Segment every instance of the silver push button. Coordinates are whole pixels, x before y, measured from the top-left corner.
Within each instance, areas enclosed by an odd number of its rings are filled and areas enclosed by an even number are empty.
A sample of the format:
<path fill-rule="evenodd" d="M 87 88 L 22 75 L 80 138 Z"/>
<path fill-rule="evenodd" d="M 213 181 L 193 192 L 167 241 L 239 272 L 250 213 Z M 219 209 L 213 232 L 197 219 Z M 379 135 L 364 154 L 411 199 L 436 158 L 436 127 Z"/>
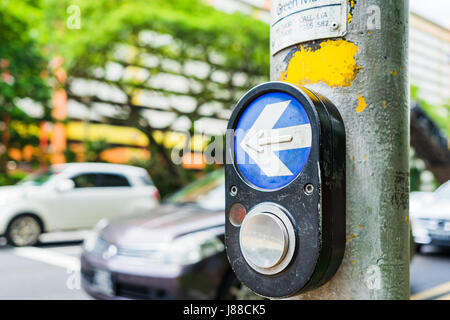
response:
<path fill-rule="evenodd" d="M 257 271 L 264 274 L 274 274 L 283 270 L 287 265 L 292 257 L 293 250 L 295 245 L 294 231 L 291 223 L 286 215 L 278 206 L 268 203 L 259 205 L 250 211 L 242 223 L 240 234 L 240 245 L 242 253 L 245 259 L 250 266 Z"/>

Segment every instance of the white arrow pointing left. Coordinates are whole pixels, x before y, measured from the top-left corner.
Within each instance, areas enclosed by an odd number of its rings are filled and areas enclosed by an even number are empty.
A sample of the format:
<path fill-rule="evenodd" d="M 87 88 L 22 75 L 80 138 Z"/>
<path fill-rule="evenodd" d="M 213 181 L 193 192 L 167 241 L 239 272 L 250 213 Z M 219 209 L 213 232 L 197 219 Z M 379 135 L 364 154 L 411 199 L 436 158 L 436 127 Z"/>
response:
<path fill-rule="evenodd" d="M 265 175 L 270 177 L 294 175 L 279 158 L 273 152 L 278 151 L 310 147 L 312 138 L 310 124 L 306 124 L 282 128 L 272 129 L 286 109 L 291 100 L 266 105 L 242 141 L 240 145 L 244 150 L 261 169 Z"/>

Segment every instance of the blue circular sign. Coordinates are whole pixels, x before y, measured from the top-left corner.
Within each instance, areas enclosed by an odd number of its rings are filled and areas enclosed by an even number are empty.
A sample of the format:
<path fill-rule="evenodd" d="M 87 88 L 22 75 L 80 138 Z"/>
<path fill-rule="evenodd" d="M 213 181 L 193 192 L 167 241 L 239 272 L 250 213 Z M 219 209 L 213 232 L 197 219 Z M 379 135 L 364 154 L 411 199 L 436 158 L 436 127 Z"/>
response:
<path fill-rule="evenodd" d="M 234 135 L 234 150 L 235 162 L 242 176 L 253 185 L 260 188 L 270 190 L 282 188 L 288 184 L 298 176 L 307 162 L 311 148 L 312 134 L 310 121 L 304 108 L 300 102 L 289 94 L 281 92 L 273 92 L 259 96 L 248 105 L 239 118 Z"/>

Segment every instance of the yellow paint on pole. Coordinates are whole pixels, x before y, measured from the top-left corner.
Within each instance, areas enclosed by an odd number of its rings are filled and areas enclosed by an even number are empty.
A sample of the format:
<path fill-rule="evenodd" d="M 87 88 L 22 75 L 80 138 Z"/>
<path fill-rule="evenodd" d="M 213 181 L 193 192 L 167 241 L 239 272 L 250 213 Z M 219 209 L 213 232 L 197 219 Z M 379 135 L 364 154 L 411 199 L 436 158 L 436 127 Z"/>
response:
<path fill-rule="evenodd" d="M 362 95 L 359 95 L 358 100 L 358 104 L 356 110 L 357 113 L 359 113 L 363 111 L 367 106 L 365 99 Z"/>
<path fill-rule="evenodd" d="M 343 40 L 328 40 L 321 43 L 319 48 L 315 50 L 309 47 L 299 46 L 299 50 L 294 53 L 285 72 L 281 73 L 280 80 L 299 85 L 311 84 L 321 82 L 325 83 L 331 87 L 347 87 L 351 85 L 361 67 L 356 64 L 355 56 L 359 47 L 351 42 Z"/>
<path fill-rule="evenodd" d="M 352 15 L 350 12 L 347 17 L 347 23 L 350 23 L 352 20 Z"/>
<path fill-rule="evenodd" d="M 347 18 L 347 23 L 353 22 L 352 21 L 353 16 L 352 12 L 355 5 L 355 1 L 353 0 L 347 0 L 348 4 L 350 7 L 350 8 Z"/>

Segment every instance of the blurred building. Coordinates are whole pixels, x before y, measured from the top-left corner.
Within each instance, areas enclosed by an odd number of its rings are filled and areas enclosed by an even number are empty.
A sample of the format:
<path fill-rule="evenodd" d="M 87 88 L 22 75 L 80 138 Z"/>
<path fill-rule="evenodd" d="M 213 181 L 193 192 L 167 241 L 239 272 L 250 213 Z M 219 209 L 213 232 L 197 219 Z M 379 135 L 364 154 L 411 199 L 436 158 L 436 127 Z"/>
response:
<path fill-rule="evenodd" d="M 207 3 L 209 3 L 217 9 L 228 13 L 232 13 L 236 11 L 242 12 L 246 14 L 250 15 L 257 19 L 259 19 L 269 24 L 270 22 L 270 12 L 269 14 L 270 6 L 270 0 L 206 0 Z"/>
<path fill-rule="evenodd" d="M 450 99 L 450 31 L 444 27 L 434 23 L 420 16 L 419 14 L 412 12 L 410 16 L 410 52 L 409 56 L 410 80 L 411 84 L 418 86 L 419 90 L 419 96 L 429 103 L 437 105 L 447 103 Z"/>
<path fill-rule="evenodd" d="M 410 46 L 409 57 L 410 83 L 418 87 L 418 97 L 435 106 L 443 105 L 450 102 L 450 30 L 423 17 L 418 13 L 412 12 L 410 16 Z M 420 108 L 420 103 L 411 109 L 411 151 L 415 153 L 411 163 L 411 168 L 417 168 L 420 172 L 420 191 L 434 191 L 434 179 L 440 184 L 450 179 L 450 146 L 447 139 L 427 115 Z M 450 115 L 447 109 L 443 107 L 435 107 L 440 117 L 448 120 Z"/>

